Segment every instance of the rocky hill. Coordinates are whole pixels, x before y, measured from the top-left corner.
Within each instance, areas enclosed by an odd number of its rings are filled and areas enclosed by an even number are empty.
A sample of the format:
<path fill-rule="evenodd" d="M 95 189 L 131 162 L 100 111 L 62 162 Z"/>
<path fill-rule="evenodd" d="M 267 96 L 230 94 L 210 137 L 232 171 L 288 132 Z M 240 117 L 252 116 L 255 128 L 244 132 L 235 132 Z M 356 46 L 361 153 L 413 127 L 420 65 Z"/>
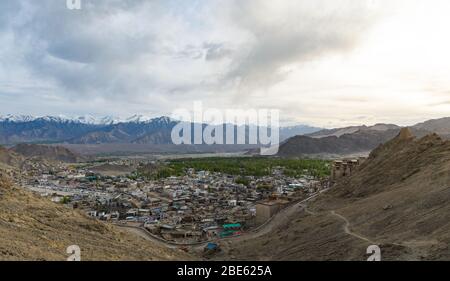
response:
<path fill-rule="evenodd" d="M 62 162 L 73 163 L 77 162 L 80 158 L 80 156 L 74 153 L 70 150 L 64 147 L 58 146 L 51 146 L 31 144 L 19 144 L 9 150 L 26 158 L 38 158 L 51 161 L 58 161 Z"/>
<path fill-rule="evenodd" d="M 354 126 L 341 128 L 320 130 L 320 131 L 302 136 L 295 136 L 282 143 L 278 155 L 284 157 L 292 157 L 307 156 L 312 154 L 319 155 L 331 155 L 335 156 L 339 155 L 362 154 L 368 153 L 379 145 L 386 142 L 395 136 L 402 128 L 393 124 L 377 124 L 372 126 Z M 450 139 L 450 118 L 442 118 L 440 119 L 435 119 L 414 125 L 410 129 L 416 137 L 422 137 L 431 133 L 435 133 L 445 139 Z"/>
<path fill-rule="evenodd" d="M 399 127 L 395 127 L 379 124 L 374 126 L 361 128 L 351 133 L 347 133 L 337 136 L 334 135 L 321 137 L 317 136 L 313 137 L 309 136 L 297 136 L 289 139 L 280 145 L 278 156 L 285 157 L 298 157 L 312 155 L 331 155 L 335 156 L 340 155 L 342 156 L 354 154 L 367 154 L 379 145 L 388 141 L 397 135 L 401 129 Z M 414 134 L 418 136 L 424 136 L 430 132 L 417 128 L 413 128 Z"/>
<path fill-rule="evenodd" d="M 321 138 L 314 138 L 306 136 L 299 136 L 291 138 L 280 146 L 278 156 L 288 157 L 299 156 L 310 154 L 346 154 L 366 152 L 370 151 L 380 144 L 395 136 L 399 132 L 396 130 L 390 130 L 382 132 L 371 130 L 359 130 L 350 134 L 345 134 L 341 136 L 329 136 Z"/>
<path fill-rule="evenodd" d="M 30 260 L 65 261 L 68 257 L 66 250 L 69 245 L 78 245 L 81 249 L 81 260 L 111 261 L 122 260 L 189 260 L 193 258 L 182 251 L 169 249 L 152 243 L 137 236 L 121 230 L 116 227 L 93 220 L 76 211 L 70 210 L 49 200 L 38 197 L 20 188 L 14 186 L 0 173 L 0 260 Z"/>
<path fill-rule="evenodd" d="M 267 234 L 255 239 L 240 241 L 230 245 L 227 254 L 237 259 L 313 260 L 367 260 L 366 248 L 370 245 L 377 245 L 381 248 L 383 260 L 450 260 L 450 141 L 446 141 L 434 133 L 420 138 L 415 137 L 409 129 L 403 129 L 395 138 L 376 148 L 352 176 L 343 179 L 327 192 L 320 195 L 315 202 L 309 202 L 307 208 L 299 208 L 286 218 L 283 225 Z"/>

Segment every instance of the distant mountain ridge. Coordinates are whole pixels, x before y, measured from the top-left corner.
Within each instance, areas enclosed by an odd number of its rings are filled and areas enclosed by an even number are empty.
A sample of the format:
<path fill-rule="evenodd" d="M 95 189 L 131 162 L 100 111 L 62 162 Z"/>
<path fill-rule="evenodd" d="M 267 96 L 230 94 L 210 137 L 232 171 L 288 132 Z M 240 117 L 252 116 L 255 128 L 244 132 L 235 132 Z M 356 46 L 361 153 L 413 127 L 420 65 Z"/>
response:
<path fill-rule="evenodd" d="M 171 118 L 167 117 L 153 118 L 148 116 L 136 114 L 127 118 L 122 118 L 114 116 L 106 116 L 98 117 L 91 115 L 87 115 L 72 117 L 62 115 L 58 116 L 40 116 L 38 117 L 30 115 L 15 115 L 10 114 L 3 116 L 0 115 L 0 122 L 12 122 L 19 123 L 36 121 L 36 120 L 65 123 L 77 123 L 93 125 L 109 125 L 123 123 L 135 123 L 150 122 L 155 119 L 164 119 L 168 120 Z"/>
<path fill-rule="evenodd" d="M 93 118 L 89 116 L 79 117 L 71 119 L 62 117 L 52 117 L 12 116 L 0 117 L 0 144 L 13 145 L 23 143 L 91 145 L 116 144 L 127 145 L 165 145 L 172 144 L 171 134 L 172 130 L 179 122 L 168 117 L 151 118 L 141 115 L 136 115 L 122 120 L 112 117 Z M 300 157 L 305 155 L 318 154 L 343 155 L 358 153 L 368 153 L 380 144 L 385 142 L 393 137 L 400 131 L 401 127 L 393 124 L 376 124 L 372 126 L 355 126 L 331 129 L 323 129 L 302 125 L 280 128 L 280 139 L 281 143 L 278 155 L 284 157 Z M 430 120 L 411 126 L 411 130 L 418 136 L 423 136 L 429 133 L 436 133 L 445 138 L 450 138 L 450 118 L 445 118 Z M 249 129 L 253 126 L 244 126 L 247 133 Z M 235 126 L 236 133 L 239 126 Z"/>
<path fill-rule="evenodd" d="M 315 138 L 307 136 L 298 136 L 291 138 L 280 146 L 278 155 L 285 157 L 294 157 L 312 154 L 319 154 L 344 155 L 358 153 L 367 153 L 381 144 L 394 137 L 400 129 L 393 129 L 384 131 L 366 130 L 365 129 L 338 136 L 331 135 L 333 136 L 317 137 Z"/>
<path fill-rule="evenodd" d="M 435 119 L 429 120 L 422 123 L 417 124 L 412 128 L 416 129 L 423 130 L 436 133 L 442 137 L 446 138 L 450 138 L 450 117 L 444 117 L 446 118 Z"/>
<path fill-rule="evenodd" d="M 307 135 L 308 136 L 316 138 L 320 138 L 324 137 L 333 136 L 339 137 L 345 134 L 351 134 L 361 130 L 387 131 L 388 130 L 394 129 L 398 129 L 401 127 L 394 124 L 383 124 L 379 123 L 372 126 L 368 126 L 364 125 L 360 126 L 353 126 L 340 128 L 330 129 L 326 129 L 315 132 L 312 133 Z"/>
<path fill-rule="evenodd" d="M 401 131 L 402 127 L 392 124 L 378 124 L 371 126 L 356 126 L 332 129 L 326 129 L 303 136 L 296 136 L 289 139 L 282 143 L 279 149 L 278 155 L 282 157 L 301 157 L 307 155 L 346 155 L 368 153 L 374 149 L 379 145 L 384 143 L 396 136 Z M 439 135 L 443 138 L 450 138 L 450 118 L 432 119 L 412 126 L 409 129 L 419 138 L 431 133 L 435 133 Z"/>
<path fill-rule="evenodd" d="M 41 117 L 24 116 L 22 115 L 16 116 L 9 115 L 4 117 L 0 117 L 0 144 L 5 144 L 12 145 L 22 143 L 43 143 L 96 144 L 172 144 L 171 134 L 172 130 L 179 122 L 168 117 L 162 117 L 152 118 L 141 115 L 135 115 L 125 119 L 119 119 L 112 117 L 95 118 L 91 116 L 87 116 L 71 118 L 49 116 Z M 280 139 L 284 140 L 295 135 L 307 134 L 315 132 L 322 129 L 299 124 L 298 126 L 284 127 L 280 129 Z M 247 131 L 249 126 L 245 126 Z"/>

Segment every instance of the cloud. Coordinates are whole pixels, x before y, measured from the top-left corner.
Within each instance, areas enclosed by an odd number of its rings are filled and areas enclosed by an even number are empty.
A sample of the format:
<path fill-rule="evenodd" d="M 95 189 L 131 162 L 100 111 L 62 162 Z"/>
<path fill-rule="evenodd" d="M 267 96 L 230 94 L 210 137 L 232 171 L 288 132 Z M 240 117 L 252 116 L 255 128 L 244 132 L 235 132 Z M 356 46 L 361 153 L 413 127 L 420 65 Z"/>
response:
<path fill-rule="evenodd" d="M 283 71 L 283 67 L 304 63 L 309 60 L 335 52 L 345 52 L 356 46 L 366 31 L 377 19 L 378 10 L 371 5 L 371 1 L 349 1 L 345 0 L 331 1 L 254 1 L 250 0 L 234 5 L 233 19 L 244 29 L 248 31 L 251 39 L 242 49 L 240 56 L 235 59 L 233 68 L 227 75 L 227 79 L 238 79 L 250 90 L 254 87 L 267 87 L 274 83 L 282 81 L 288 72 Z"/>
<path fill-rule="evenodd" d="M 191 100 L 198 99 L 211 104 L 231 106 L 239 103 L 245 107 L 243 93 L 250 104 L 254 95 L 286 80 L 292 70 L 310 61 L 335 54 L 348 52 L 358 45 L 370 27 L 377 21 L 379 10 L 371 5 L 372 1 L 348 0 L 327 1 L 323 0 L 274 1 L 268 0 L 248 1 L 226 0 L 209 1 L 83 0 L 83 9 L 78 11 L 65 9 L 65 0 L 2 0 L 0 4 L 0 47 L 1 66 L 0 71 L 0 93 L 20 96 L 21 108 L 30 108 L 39 104 L 44 115 L 47 109 L 66 111 L 84 111 L 83 103 L 94 99 L 97 106 L 108 105 L 100 111 L 132 113 L 140 109 L 165 115 L 178 106 L 191 106 Z M 31 94 L 29 88 L 23 84 L 45 89 L 42 99 L 36 98 L 36 93 Z M 0 110 L 5 111 L 11 106 L 11 99 L 7 107 L 0 105 Z M 27 94 L 33 102 L 26 104 Z M 11 92 L 11 84 L 19 85 Z"/>
<path fill-rule="evenodd" d="M 206 51 L 206 54 L 205 59 L 208 61 L 213 60 L 217 60 L 222 59 L 229 56 L 233 53 L 233 50 L 229 49 L 228 50 L 224 43 L 204 43 L 204 47 Z"/>

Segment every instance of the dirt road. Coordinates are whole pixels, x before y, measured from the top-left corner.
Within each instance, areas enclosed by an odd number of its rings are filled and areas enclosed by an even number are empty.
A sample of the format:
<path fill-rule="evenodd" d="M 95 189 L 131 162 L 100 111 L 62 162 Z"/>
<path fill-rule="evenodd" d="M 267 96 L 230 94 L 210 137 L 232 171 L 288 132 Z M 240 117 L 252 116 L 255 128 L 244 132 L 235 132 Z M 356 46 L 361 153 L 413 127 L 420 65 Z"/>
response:
<path fill-rule="evenodd" d="M 154 243 L 159 245 L 164 246 L 168 248 L 174 249 L 178 247 L 178 246 L 170 244 L 169 242 L 166 242 L 161 239 L 158 239 L 149 234 L 146 230 L 136 227 L 125 226 L 119 225 L 121 228 L 127 231 Z"/>
<path fill-rule="evenodd" d="M 350 223 L 347 218 L 337 213 L 334 210 L 330 212 L 332 215 L 344 221 L 343 229 L 345 233 L 359 239 L 369 243 L 373 245 L 375 244 L 377 244 L 368 238 L 355 233 L 350 230 Z"/>
<path fill-rule="evenodd" d="M 304 209 L 307 202 L 317 197 L 322 192 L 318 192 L 307 198 L 286 208 L 282 210 L 276 214 L 270 219 L 265 223 L 259 227 L 251 231 L 244 233 L 240 236 L 223 239 L 224 240 L 240 241 L 244 241 L 249 239 L 253 239 L 267 234 L 276 229 L 284 224 L 289 222 L 292 214 L 293 215 L 298 212 L 299 208 Z"/>

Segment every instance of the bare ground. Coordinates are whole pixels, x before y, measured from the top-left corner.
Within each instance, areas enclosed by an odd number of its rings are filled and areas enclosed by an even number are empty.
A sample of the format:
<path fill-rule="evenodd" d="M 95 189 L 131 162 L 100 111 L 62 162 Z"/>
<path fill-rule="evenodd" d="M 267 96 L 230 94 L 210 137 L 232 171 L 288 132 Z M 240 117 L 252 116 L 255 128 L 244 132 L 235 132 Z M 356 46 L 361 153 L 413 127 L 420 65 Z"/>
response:
<path fill-rule="evenodd" d="M 78 245 L 81 249 L 81 256 L 82 260 L 182 260 L 191 260 L 193 257 L 179 250 L 169 249 L 163 246 L 155 244 L 140 237 L 121 230 L 114 226 L 102 223 L 88 218 L 79 212 L 71 210 L 42 198 L 36 196 L 20 188 L 13 187 L 8 180 L 0 175 L 0 260 L 38 260 L 63 261 L 67 259 L 66 248 L 71 245 Z"/>

